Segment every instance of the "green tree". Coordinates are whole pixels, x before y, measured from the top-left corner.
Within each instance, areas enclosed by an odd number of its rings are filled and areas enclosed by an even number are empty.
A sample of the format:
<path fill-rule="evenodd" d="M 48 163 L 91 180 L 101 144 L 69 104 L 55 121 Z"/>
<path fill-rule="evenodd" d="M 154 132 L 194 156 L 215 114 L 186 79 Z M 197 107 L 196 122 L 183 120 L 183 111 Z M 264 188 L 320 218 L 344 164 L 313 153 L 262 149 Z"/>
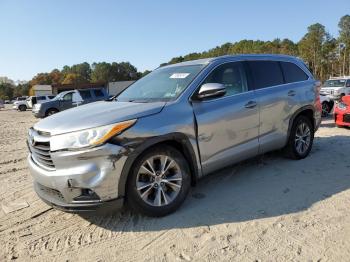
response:
<path fill-rule="evenodd" d="M 329 35 L 326 31 L 324 26 L 318 23 L 308 26 L 308 31 L 301 40 L 298 44 L 299 46 L 299 52 L 301 57 L 306 61 L 313 72 L 317 77 L 320 77 L 321 66 L 322 60 L 322 49 L 323 45 L 329 37 Z"/>
<path fill-rule="evenodd" d="M 14 92 L 14 86 L 12 84 L 8 83 L 0 83 L 0 99 L 7 100 L 11 99 L 15 96 L 13 94 Z"/>
<path fill-rule="evenodd" d="M 340 43 L 345 43 L 345 47 L 342 51 L 341 49 L 340 58 L 342 66 L 342 72 L 344 75 L 348 73 L 350 76 L 350 15 L 346 15 L 342 17 L 341 18 L 338 24 L 339 30 L 339 37 L 338 42 Z"/>

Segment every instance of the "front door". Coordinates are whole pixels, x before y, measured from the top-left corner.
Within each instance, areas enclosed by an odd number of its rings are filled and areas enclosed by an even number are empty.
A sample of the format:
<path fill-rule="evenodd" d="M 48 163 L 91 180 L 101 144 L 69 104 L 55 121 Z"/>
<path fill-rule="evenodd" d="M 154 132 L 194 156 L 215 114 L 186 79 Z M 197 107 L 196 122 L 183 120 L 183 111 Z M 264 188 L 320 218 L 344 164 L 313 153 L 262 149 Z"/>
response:
<path fill-rule="evenodd" d="M 197 100 L 193 101 L 193 107 L 198 127 L 198 142 L 202 165 L 203 173 L 207 174 L 215 170 L 253 156 L 257 155 L 259 146 L 258 137 L 259 132 L 258 128 L 259 122 L 259 115 L 257 102 L 253 91 L 248 89 L 248 83 L 245 69 L 242 62 L 230 62 L 219 66 L 211 72 L 202 84 L 209 83 L 220 83 L 226 86 L 226 93 L 223 97 L 215 98 L 199 101 Z"/>
<path fill-rule="evenodd" d="M 70 108 L 73 107 L 72 99 L 73 95 L 73 92 L 72 92 L 65 94 L 60 101 L 60 111 L 62 111 Z"/>

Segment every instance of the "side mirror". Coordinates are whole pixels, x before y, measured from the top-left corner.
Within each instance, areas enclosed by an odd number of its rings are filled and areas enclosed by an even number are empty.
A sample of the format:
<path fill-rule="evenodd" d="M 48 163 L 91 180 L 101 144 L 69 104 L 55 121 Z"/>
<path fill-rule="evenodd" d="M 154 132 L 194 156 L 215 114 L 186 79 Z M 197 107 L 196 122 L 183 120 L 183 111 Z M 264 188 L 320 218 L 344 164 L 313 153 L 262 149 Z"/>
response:
<path fill-rule="evenodd" d="M 200 99 L 203 99 L 213 97 L 217 97 L 222 96 L 226 94 L 226 88 L 223 84 L 217 83 L 206 83 L 200 87 L 197 97 Z"/>

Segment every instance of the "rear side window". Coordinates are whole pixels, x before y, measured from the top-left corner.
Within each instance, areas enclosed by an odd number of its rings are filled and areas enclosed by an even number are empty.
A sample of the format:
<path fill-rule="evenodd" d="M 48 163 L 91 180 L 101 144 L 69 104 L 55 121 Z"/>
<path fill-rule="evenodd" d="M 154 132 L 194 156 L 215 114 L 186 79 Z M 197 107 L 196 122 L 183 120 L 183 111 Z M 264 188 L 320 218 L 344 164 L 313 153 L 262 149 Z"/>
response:
<path fill-rule="evenodd" d="M 45 100 L 45 96 L 39 96 L 35 99 L 37 99 L 37 101 Z"/>
<path fill-rule="evenodd" d="M 91 90 L 79 90 L 79 92 L 83 100 L 87 100 L 92 98 L 90 91 Z"/>
<path fill-rule="evenodd" d="M 254 85 L 256 89 L 260 89 L 273 86 L 280 85 L 284 83 L 282 72 L 278 61 L 250 61 L 248 62 L 254 81 Z"/>
<path fill-rule="evenodd" d="M 51 99 L 55 98 L 55 96 L 48 96 L 49 99 Z"/>
<path fill-rule="evenodd" d="M 308 79 L 308 76 L 303 70 L 293 63 L 287 62 L 281 62 L 280 61 L 286 84 L 287 83 L 290 83 L 304 81 Z"/>
<path fill-rule="evenodd" d="M 95 97 L 104 97 L 104 95 L 102 91 L 103 90 L 98 89 L 94 89 L 96 90 L 93 90 Z"/>

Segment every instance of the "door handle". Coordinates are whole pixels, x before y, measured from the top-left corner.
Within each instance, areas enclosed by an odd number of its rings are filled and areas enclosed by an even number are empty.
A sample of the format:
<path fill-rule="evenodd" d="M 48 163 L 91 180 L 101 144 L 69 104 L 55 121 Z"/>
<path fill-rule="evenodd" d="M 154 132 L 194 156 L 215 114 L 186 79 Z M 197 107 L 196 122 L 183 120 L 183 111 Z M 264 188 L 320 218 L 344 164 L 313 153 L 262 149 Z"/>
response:
<path fill-rule="evenodd" d="M 297 93 L 293 90 L 291 90 L 288 92 L 288 96 L 295 96 L 296 94 Z"/>
<path fill-rule="evenodd" d="M 245 107 L 248 108 L 253 108 L 257 106 L 257 103 L 254 101 L 249 101 L 246 105 L 245 103 Z"/>

